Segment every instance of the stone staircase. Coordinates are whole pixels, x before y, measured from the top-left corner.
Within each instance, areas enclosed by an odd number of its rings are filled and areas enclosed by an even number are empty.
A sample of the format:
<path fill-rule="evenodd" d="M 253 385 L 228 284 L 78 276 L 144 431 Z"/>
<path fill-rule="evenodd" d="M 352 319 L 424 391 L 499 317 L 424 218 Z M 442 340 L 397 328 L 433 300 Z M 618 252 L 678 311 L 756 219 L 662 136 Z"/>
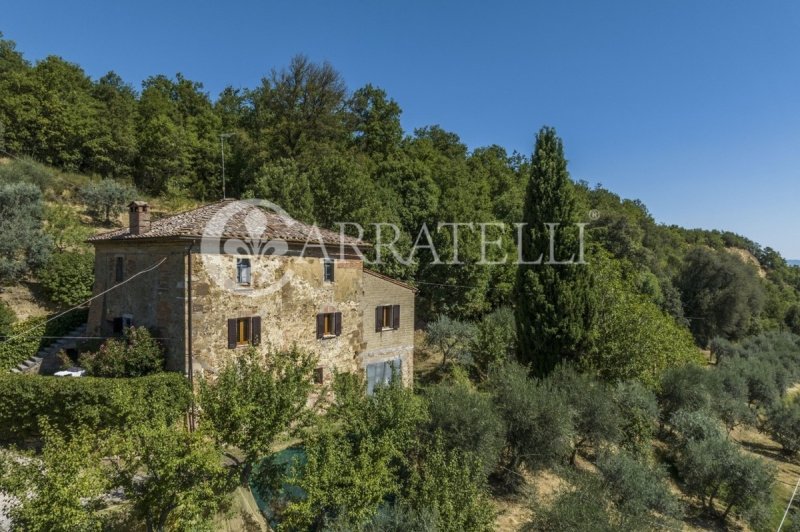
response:
<path fill-rule="evenodd" d="M 64 338 L 60 338 L 53 343 L 41 349 L 36 355 L 21 363 L 10 371 L 14 373 L 39 373 L 42 366 L 43 361 L 54 361 L 57 354 L 60 350 L 75 347 L 78 341 L 73 338 L 77 337 L 86 336 L 87 327 L 85 323 L 66 334 Z"/>

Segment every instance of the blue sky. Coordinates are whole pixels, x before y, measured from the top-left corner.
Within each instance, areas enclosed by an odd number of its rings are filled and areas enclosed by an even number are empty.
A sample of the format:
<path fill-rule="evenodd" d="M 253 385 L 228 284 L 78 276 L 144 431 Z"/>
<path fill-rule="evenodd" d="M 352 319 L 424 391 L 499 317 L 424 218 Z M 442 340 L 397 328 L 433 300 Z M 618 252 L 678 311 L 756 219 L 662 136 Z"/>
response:
<path fill-rule="evenodd" d="M 315 61 L 329 60 L 353 89 L 370 82 L 383 88 L 402 106 L 405 130 L 435 123 L 458 134 L 470 148 L 492 144 L 530 154 L 535 131 L 544 124 L 555 126 L 564 140 L 573 178 L 598 182 L 624 196 L 642 199 L 659 222 L 695 227 L 731 229 L 779 250 L 790 259 L 800 256 L 800 2 L 758 2 L 735 0 L 664 0 L 529 2 L 410 1 L 286 2 L 55 2 L 7 2 L 0 17 L 0 29 L 32 61 L 53 53 L 81 65 L 93 78 L 113 69 L 136 87 L 149 75 L 181 73 L 204 84 L 213 97 L 225 86 L 252 87 L 272 68 L 284 66 L 294 54 L 305 53 Z"/>

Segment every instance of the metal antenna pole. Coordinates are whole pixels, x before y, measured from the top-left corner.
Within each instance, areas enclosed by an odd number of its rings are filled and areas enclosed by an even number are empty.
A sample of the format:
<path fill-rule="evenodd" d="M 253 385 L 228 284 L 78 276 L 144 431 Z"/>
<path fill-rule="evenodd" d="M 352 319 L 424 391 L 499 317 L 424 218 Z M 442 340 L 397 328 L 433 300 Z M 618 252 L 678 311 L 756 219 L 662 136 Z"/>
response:
<path fill-rule="evenodd" d="M 224 133 L 220 135 L 221 146 L 222 164 L 222 181 L 223 195 L 223 199 L 226 199 L 226 193 L 225 170 L 224 145 L 224 139 L 232 136 L 232 133 Z"/>

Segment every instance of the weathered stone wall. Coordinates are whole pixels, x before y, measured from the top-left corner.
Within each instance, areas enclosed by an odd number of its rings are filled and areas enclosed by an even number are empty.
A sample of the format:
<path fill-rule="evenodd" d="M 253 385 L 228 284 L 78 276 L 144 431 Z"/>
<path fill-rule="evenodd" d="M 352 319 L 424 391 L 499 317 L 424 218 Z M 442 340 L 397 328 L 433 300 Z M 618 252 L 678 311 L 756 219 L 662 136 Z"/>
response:
<path fill-rule="evenodd" d="M 94 295 L 99 294 L 118 284 L 116 280 L 115 262 L 117 257 L 122 257 L 124 262 L 123 284 L 91 302 L 86 332 L 90 336 L 113 336 L 113 318 L 131 314 L 134 326 L 146 326 L 156 337 L 161 338 L 167 352 L 167 369 L 175 371 L 185 371 L 185 327 L 186 303 L 184 287 L 187 244 L 176 242 L 167 243 L 147 242 L 124 243 L 114 242 L 98 242 L 96 246 Z M 155 269 L 131 279 L 136 274 L 154 266 L 163 260 L 162 264 Z"/>
<path fill-rule="evenodd" d="M 362 262 L 355 260 L 336 261 L 334 283 L 323 282 L 323 259 L 282 256 L 250 256 L 252 277 L 251 288 L 238 288 L 235 284 L 237 256 L 232 255 L 193 255 L 193 289 L 194 369 L 196 373 L 215 373 L 220 369 L 225 360 L 243 348 L 229 349 L 227 341 L 227 320 L 232 318 L 260 316 L 262 321 L 260 350 L 265 353 L 270 350 L 291 348 L 293 344 L 319 355 L 318 366 L 323 367 L 326 380 L 335 372 L 352 372 L 358 369 L 356 354 L 362 350 L 362 329 L 363 321 L 359 302 L 363 293 Z M 342 312 L 342 334 L 336 338 L 316 339 L 316 315 L 325 312 Z"/>
<path fill-rule="evenodd" d="M 358 360 L 362 369 L 368 364 L 397 357 L 402 358 L 403 378 L 405 384 L 412 385 L 413 379 L 414 320 L 414 290 L 365 271 L 363 277 L 364 293 L 360 302 L 364 319 L 363 350 Z M 376 331 L 375 322 L 375 307 L 384 305 L 400 305 L 400 321 L 398 329 Z"/>

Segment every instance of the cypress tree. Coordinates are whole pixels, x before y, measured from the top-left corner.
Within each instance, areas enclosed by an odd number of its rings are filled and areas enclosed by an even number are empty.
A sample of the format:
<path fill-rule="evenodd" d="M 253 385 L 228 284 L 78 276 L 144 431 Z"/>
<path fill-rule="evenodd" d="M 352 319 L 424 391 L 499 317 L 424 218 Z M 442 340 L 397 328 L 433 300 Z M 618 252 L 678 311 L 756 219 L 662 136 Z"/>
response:
<path fill-rule="evenodd" d="M 553 128 L 543 127 L 537 135 L 524 207 L 519 251 L 526 262 L 534 262 L 542 255 L 540 264 L 521 263 L 518 267 L 516 283 L 516 317 L 518 332 L 518 357 L 523 364 L 531 364 L 536 375 L 545 376 L 562 360 L 574 360 L 590 349 L 595 309 L 592 296 L 593 283 L 589 264 L 579 264 L 579 229 L 575 224 L 578 220 L 575 196 L 563 152 L 562 142 Z M 550 264 L 550 228 L 545 224 L 560 224 L 553 229 L 553 259 L 558 262 L 569 261 L 574 254 L 575 264 Z"/>

